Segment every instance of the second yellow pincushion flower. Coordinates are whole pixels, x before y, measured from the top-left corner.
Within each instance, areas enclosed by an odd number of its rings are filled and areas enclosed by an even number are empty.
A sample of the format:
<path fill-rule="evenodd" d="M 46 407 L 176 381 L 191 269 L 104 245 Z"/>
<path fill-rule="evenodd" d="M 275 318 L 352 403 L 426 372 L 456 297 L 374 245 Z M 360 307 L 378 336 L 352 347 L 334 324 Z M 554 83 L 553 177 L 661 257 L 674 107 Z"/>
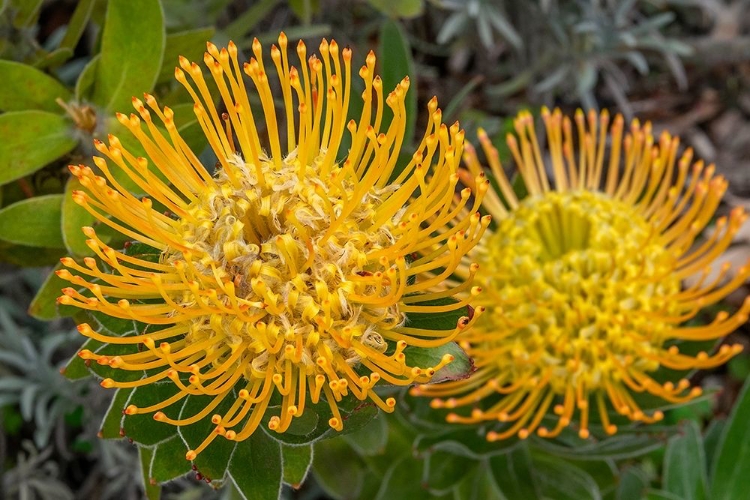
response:
<path fill-rule="evenodd" d="M 459 339 L 478 367 L 469 379 L 415 387 L 411 394 L 433 397 L 431 407 L 449 409 L 448 422 L 488 425 L 487 439 L 493 441 L 516 436 L 524 438 L 535 432 L 542 437 L 555 437 L 570 425 L 577 425 L 580 438 L 589 438 L 591 420 L 608 435 L 618 430 L 609 417 L 611 410 L 633 421 L 651 423 L 663 419 L 662 411 L 645 409 L 634 394 L 648 393 L 671 404 L 687 401 L 699 395 L 702 390 L 669 370 L 683 371 L 717 366 L 741 351 L 741 346 L 724 344 L 712 355 L 710 345 L 748 320 L 750 297 L 733 316 L 721 311 L 709 325 L 688 324 L 704 307 L 718 302 L 743 284 L 750 274 L 750 264 L 744 265 L 730 279 L 728 265 L 717 266 L 715 261 L 729 245 L 747 216 L 740 207 L 718 220 L 710 236 L 700 241 L 701 234 L 713 217 L 728 183 L 701 161 L 693 163 L 691 149 L 678 158 L 679 140 L 665 132 L 655 141 L 649 125 L 634 121 L 626 131 L 622 116 L 577 112 L 573 120 L 558 111 L 542 110 L 548 148 L 542 149 L 531 114 L 523 112 L 514 120 L 515 134 L 508 134 L 507 143 L 529 194 L 519 198 L 504 173 L 496 150 L 482 131 L 479 137 L 498 187 L 485 197 L 484 206 L 498 222 L 475 252 L 482 268 L 483 303 L 488 310 L 473 328 Z M 475 151 L 467 145 L 465 181 L 470 186 L 483 174 Z M 457 275 L 469 275 L 467 266 L 460 266 Z M 694 342 L 709 342 L 697 350 Z M 683 286 L 683 280 L 692 277 L 693 283 Z M 656 371 L 662 369 L 671 381 Z"/>
<path fill-rule="evenodd" d="M 270 83 L 259 42 L 253 44 L 254 57 L 241 66 L 235 44 L 220 50 L 210 43 L 204 59 L 221 96 L 226 113 L 216 110 L 200 67 L 181 57 L 175 76 L 195 100 L 194 112 L 218 160 L 215 175 L 203 166 L 178 134 L 171 109 L 159 107 L 152 96 L 132 100 L 137 113 L 117 117 L 141 143 L 149 158 L 133 156 L 115 136 L 95 148 L 109 159 L 94 158 L 101 175 L 86 166 L 70 167 L 88 191 L 74 193 L 74 199 L 102 223 L 161 252 L 157 263 L 108 247 L 92 228 L 84 228 L 90 247 L 103 263 L 88 257 L 82 265 L 67 257 L 59 276 L 80 288 L 66 288 L 58 302 L 150 325 L 147 330 L 131 336 L 115 337 L 97 332 L 86 323 L 79 326 L 81 334 L 104 343 L 133 346 L 130 353 L 118 355 L 82 350 L 79 356 L 124 371 L 143 373 L 142 378 L 103 379 L 104 388 L 138 388 L 173 383 L 172 394 L 147 407 L 126 406 L 127 415 L 150 413 L 158 421 L 182 427 L 209 417 L 216 427 L 199 446 L 186 452 L 191 461 L 217 437 L 240 441 L 254 433 L 274 396 L 280 398 L 267 426 L 280 433 L 304 412 L 306 403 L 325 399 L 332 413 L 329 425 L 340 431 L 344 423 L 336 403 L 350 393 L 361 400 L 370 399 L 385 411 L 393 411 L 394 398 L 383 399 L 372 389 L 379 380 L 400 385 L 426 381 L 452 358 L 448 354 L 434 366 L 407 366 L 404 351 L 407 346 L 432 347 L 447 343 L 477 318 L 462 317 L 452 330 L 417 329 L 405 325 L 405 314 L 451 311 L 465 307 L 467 302 L 438 300 L 472 288 L 469 280 L 453 289 L 434 288 L 455 271 L 463 256 L 476 244 L 490 221 L 476 212 L 488 184 L 480 182 L 472 200 L 468 189 L 455 197 L 464 133 L 457 125 L 445 126 L 435 100 L 430 101 L 428 127 L 410 162 L 399 174 L 393 175 L 404 138 L 408 77 L 385 97 L 380 78 L 374 74 L 376 56 L 370 53 L 359 73 L 365 83 L 363 114 L 347 122 L 351 92 L 351 50 L 323 40 L 319 57 L 308 57 L 302 41 L 296 46 L 300 67 L 291 66 L 283 33 L 270 53 L 283 97 L 286 127 L 278 125 Z M 122 169 L 148 196 L 138 200 L 118 183 L 111 169 Z M 187 395 L 210 396 L 208 405 L 193 415 L 179 415 Z M 262 107 L 262 118 L 254 117 L 242 72 L 251 77 Z M 394 115 L 386 131 L 380 132 L 385 102 Z M 344 134 L 351 134 L 351 148 L 338 157 Z M 227 399 L 233 399 L 225 412 L 214 410 Z"/>

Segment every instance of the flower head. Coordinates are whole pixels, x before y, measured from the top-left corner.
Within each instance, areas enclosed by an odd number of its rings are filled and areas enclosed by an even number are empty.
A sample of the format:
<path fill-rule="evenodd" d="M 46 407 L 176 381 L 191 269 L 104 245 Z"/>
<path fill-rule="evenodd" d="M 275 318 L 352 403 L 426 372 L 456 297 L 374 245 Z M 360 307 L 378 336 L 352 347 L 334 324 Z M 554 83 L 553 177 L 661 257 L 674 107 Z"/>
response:
<path fill-rule="evenodd" d="M 686 324 L 704 307 L 722 299 L 748 279 L 750 268 L 747 264 L 728 279 L 728 265 L 711 278 L 711 263 L 726 249 L 746 217 L 739 207 L 720 219 L 705 240 L 700 234 L 712 219 L 728 183 L 714 174 L 714 167 L 695 162 L 689 149 L 678 159 L 679 139 L 664 132 L 656 142 L 649 125 L 634 121 L 626 133 L 620 115 L 611 122 L 606 110 L 600 114 L 577 112 L 573 120 L 545 109 L 543 113 L 548 151 L 542 152 L 530 113 L 522 113 L 514 120 L 516 135 L 508 134 L 507 143 L 529 193 L 523 200 L 516 195 L 485 132 L 479 137 L 499 190 L 489 192 L 482 203 L 498 222 L 476 251 L 483 270 L 483 298 L 477 301 L 488 309 L 472 330 L 459 338 L 478 367 L 470 379 L 414 388 L 412 393 L 434 397 L 432 407 L 462 409 L 447 416 L 449 422 L 476 423 L 495 420 L 504 424 L 486 434 L 489 441 L 517 435 L 523 439 L 535 430 L 539 436 L 555 437 L 578 416 L 579 436 L 588 437 L 590 416 L 600 421 L 605 433 L 617 432 L 608 415 L 610 408 L 633 421 L 652 422 L 663 418 L 661 411 L 644 411 L 632 394 L 646 392 L 672 403 L 687 401 L 702 393 L 686 379 L 664 383 L 655 376 L 656 369 L 686 370 L 719 366 L 742 349 L 738 346 L 722 345 L 713 355 L 704 350 L 689 355 L 691 342 L 719 340 L 748 319 L 749 299 L 733 317 L 721 311 L 709 325 Z M 475 151 L 466 146 L 467 184 L 474 185 L 468 174 L 482 176 Z M 548 413 L 556 414 L 554 428 L 541 426 Z M 554 188 L 549 184 L 548 171 L 554 176 Z M 692 276 L 692 285 L 682 284 Z"/>
<path fill-rule="evenodd" d="M 81 324 L 80 333 L 103 343 L 133 345 L 132 354 L 112 355 L 83 349 L 79 356 L 125 371 L 145 372 L 140 380 L 103 379 L 103 387 L 130 388 L 171 381 L 178 389 L 175 395 L 148 407 L 127 406 L 125 414 L 153 413 L 154 419 L 181 427 L 209 417 L 217 427 L 200 446 L 186 454 L 192 460 L 217 436 L 242 441 L 255 431 L 275 394 L 281 402 L 267 425 L 283 433 L 309 402 L 327 401 L 332 414 L 329 425 L 340 431 L 344 423 L 336 402 L 350 393 L 392 412 L 394 398 L 383 401 L 373 389 L 379 380 L 402 385 L 426 381 L 452 357 L 447 355 L 434 366 L 407 366 L 404 351 L 407 346 L 430 347 L 449 342 L 473 320 L 463 317 L 452 331 L 421 330 L 405 326 L 405 313 L 456 310 L 466 305 L 466 300 L 440 306 L 419 303 L 454 294 L 450 288 L 431 293 L 477 242 L 490 221 L 476 213 L 486 185 L 481 184 L 472 207 L 468 190 L 459 198 L 454 196 L 464 133 L 457 125 L 445 126 L 435 99 L 429 102 L 430 121 L 420 145 L 402 172 L 394 174 L 406 124 L 404 98 L 409 86 L 408 77 L 385 96 L 380 78 L 374 75 L 375 55 L 370 53 L 359 73 L 365 84 L 363 112 L 357 119 L 346 121 L 351 95 L 351 50 L 322 40 L 319 57 L 308 57 L 302 41 L 296 47 L 301 66 L 291 66 L 283 33 L 270 52 L 284 104 L 284 118 L 278 117 L 260 43 L 253 43 L 254 57 L 242 67 L 255 86 L 263 117 L 254 116 L 235 45 L 220 50 L 209 42 L 204 60 L 221 95 L 225 113 L 216 110 L 200 67 L 182 58 L 175 74 L 195 101 L 194 112 L 219 162 L 212 176 L 178 134 L 171 109 L 159 107 L 152 96 L 132 100 L 137 114 L 116 116 L 139 141 L 149 157 L 137 157 L 111 135 L 108 146 L 97 140 L 96 149 L 109 159 L 93 158 L 101 176 L 85 165 L 69 168 L 88 191 L 74 193 L 73 199 L 106 225 L 161 252 L 157 263 L 108 247 L 91 228 L 84 228 L 89 246 L 102 262 L 87 257 L 82 265 L 67 257 L 58 275 L 83 289 L 66 288 L 59 302 L 149 324 L 149 330 L 133 336 L 113 337 Z M 196 415 L 178 416 L 180 406 L 187 395 L 211 395 L 211 402 Z M 121 169 L 149 196 L 136 199 L 112 176 L 112 167 Z M 386 102 L 394 117 L 385 131 L 379 132 Z M 351 149 L 338 159 L 343 135 L 351 134 Z M 226 398 L 235 399 L 225 413 L 213 411 Z M 459 216 L 462 220 L 447 230 L 445 222 Z"/>

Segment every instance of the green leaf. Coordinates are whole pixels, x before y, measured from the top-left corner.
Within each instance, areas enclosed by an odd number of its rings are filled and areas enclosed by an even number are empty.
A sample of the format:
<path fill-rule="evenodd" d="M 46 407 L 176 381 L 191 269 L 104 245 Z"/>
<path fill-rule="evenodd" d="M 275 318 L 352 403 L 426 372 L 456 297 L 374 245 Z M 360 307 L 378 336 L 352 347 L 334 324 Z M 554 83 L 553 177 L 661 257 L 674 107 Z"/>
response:
<path fill-rule="evenodd" d="M 46 248 L 64 248 L 60 226 L 62 195 L 44 195 L 19 201 L 0 210 L 0 225 L 3 229 L 0 233 L 0 239 L 10 242 L 23 245 Z"/>
<path fill-rule="evenodd" d="M 56 299 L 61 295 L 62 288 L 69 286 L 68 282 L 58 277 L 54 272 L 64 267 L 59 262 L 49 274 L 37 292 L 29 307 L 28 311 L 29 315 L 37 319 L 44 320 L 50 320 L 59 317 L 57 309 Z"/>
<path fill-rule="evenodd" d="M 332 439 L 324 441 L 319 441 L 314 446 L 315 459 L 313 465 L 313 471 L 317 480 L 326 492 L 337 498 L 355 499 L 359 497 L 367 472 L 368 467 L 365 463 L 349 446 L 343 439 Z"/>
<path fill-rule="evenodd" d="M 404 139 L 404 144 L 412 144 L 417 113 L 417 74 L 415 70 L 409 43 L 401 27 L 397 22 L 390 20 L 383 23 L 379 37 L 379 51 L 380 71 L 385 95 L 392 91 L 401 80 L 408 76 L 410 80 L 410 88 L 405 98 L 406 124 Z M 388 108 L 383 115 L 383 123 L 380 131 L 386 130 L 392 119 L 392 114 Z"/>
<path fill-rule="evenodd" d="M 629 467 L 622 474 L 616 492 L 616 500 L 630 500 L 643 498 L 646 490 L 648 488 L 649 482 L 647 475 L 639 467 Z"/>
<path fill-rule="evenodd" d="M 470 316 L 470 310 L 467 305 L 452 311 L 441 312 L 437 313 L 418 313 L 410 312 L 406 314 L 407 317 L 405 326 L 413 328 L 432 330 L 454 330 L 460 318 Z M 440 306 L 454 304 L 458 301 L 450 296 L 443 298 L 409 304 L 415 306 Z"/>
<path fill-rule="evenodd" d="M 432 430 L 418 436 L 414 443 L 414 448 L 421 452 L 427 451 L 442 450 L 448 451 L 454 454 L 473 459 L 480 459 L 484 457 L 508 453 L 508 450 L 516 446 L 518 442 L 517 438 L 513 437 L 497 442 L 488 442 L 485 436 L 486 430 L 478 427 L 460 426 L 445 423 L 441 430 Z M 438 418 L 444 423 L 445 413 L 442 413 Z"/>
<path fill-rule="evenodd" d="M 322 399 L 316 404 L 307 403 L 304 413 L 292 420 L 292 423 L 287 431 L 283 433 L 277 433 L 269 429 L 266 425 L 274 411 L 278 412 L 278 407 L 269 407 L 263 418 L 262 430 L 268 434 L 271 438 L 287 445 L 298 446 L 312 443 L 319 440 L 347 434 L 358 430 L 367 425 L 378 413 L 378 409 L 374 404 L 367 402 L 361 402 L 352 396 L 348 396 L 338 403 L 344 426 L 342 431 L 337 431 L 330 427 L 328 422 L 332 415 L 328 403 Z"/>
<path fill-rule="evenodd" d="M 212 442 L 199 454 L 193 462 L 199 472 L 210 480 L 224 478 L 231 457 L 235 447 L 241 445 L 220 436 L 214 438 Z M 180 436 L 190 449 L 196 450 L 215 430 L 216 425 L 211 422 L 211 416 L 215 414 L 224 415 L 238 398 L 233 389 L 207 416 L 192 424 L 179 427 L 178 431 Z M 178 404 L 173 406 L 182 406 L 177 416 L 169 407 L 162 410 L 169 416 L 173 418 L 187 419 L 196 415 L 207 407 L 214 400 L 214 396 L 199 396 L 191 395 L 184 399 L 184 404 Z"/>
<path fill-rule="evenodd" d="M 419 16 L 423 13 L 424 8 L 424 4 L 423 0 L 368 0 L 373 7 L 384 14 L 392 18 L 402 18 L 407 19 Z"/>
<path fill-rule="evenodd" d="M 454 490 L 454 500 L 507 500 L 496 483 L 490 470 L 486 462 L 481 462 L 479 466 L 475 468 L 474 472 L 468 475 L 458 484 Z"/>
<path fill-rule="evenodd" d="M 100 425 L 99 436 L 104 439 L 119 439 L 124 437 L 123 421 L 126 416 L 121 412 L 127 405 L 131 395 L 134 389 L 118 389 L 111 401 L 108 409 Z"/>
<path fill-rule="evenodd" d="M 473 362 L 463 350 L 454 342 L 450 342 L 439 347 L 431 348 L 407 347 L 404 351 L 407 365 L 425 368 L 436 366 L 446 354 L 453 356 L 453 360 L 445 366 L 438 370 L 431 379 L 431 383 L 436 383 L 448 380 L 456 380 L 467 378 L 473 369 Z"/>
<path fill-rule="evenodd" d="M 601 494 L 595 481 L 589 474 L 579 468 L 557 458 L 543 455 L 538 455 L 533 458 L 536 482 L 539 487 L 543 497 L 559 500 L 601 500 Z"/>
<path fill-rule="evenodd" d="M 750 378 L 745 383 L 722 434 L 716 453 L 716 458 L 713 466 L 711 496 L 712 500 L 730 500 L 745 497 L 747 492 L 747 479 L 750 475 L 750 434 L 747 430 L 747 424 L 750 419 Z"/>
<path fill-rule="evenodd" d="M 683 500 L 682 498 L 672 493 L 662 490 L 649 490 L 646 496 L 647 500 Z"/>
<path fill-rule="evenodd" d="M 178 433 L 178 427 L 167 423 L 154 420 L 153 413 L 128 415 L 123 420 L 123 428 L 127 437 L 142 445 L 151 446 L 174 436 Z M 172 381 L 161 383 L 154 383 L 138 387 L 132 392 L 129 399 L 120 410 L 124 409 L 129 405 L 134 405 L 140 408 L 147 407 L 161 402 L 179 392 L 179 388 Z M 179 403 L 161 410 L 171 418 L 177 418 L 175 407 L 179 407 Z M 117 411 L 113 407 L 110 411 Z"/>
<path fill-rule="evenodd" d="M 70 380 L 78 380 L 89 376 L 92 374 L 87 365 L 87 361 L 79 357 L 76 352 L 69 360 L 65 367 L 61 370 L 61 374 Z M 102 343 L 92 339 L 88 339 L 81 347 L 79 351 L 83 349 L 87 349 L 93 352 L 102 347 Z"/>
<path fill-rule="evenodd" d="M 233 455 L 229 468 L 230 477 L 239 491 L 246 500 L 264 500 L 278 498 L 281 492 L 283 467 L 280 444 L 261 432 L 255 432 L 246 440 L 238 444 Z"/>
<path fill-rule="evenodd" d="M 534 477 L 534 471 L 528 447 L 525 443 L 521 443 L 516 447 L 507 453 L 492 456 L 488 461 L 495 482 L 502 493 L 508 499 L 521 498 L 531 500 L 541 498 L 537 482 Z"/>
<path fill-rule="evenodd" d="M 727 423 L 727 421 L 723 419 L 717 419 L 715 418 L 710 421 L 704 433 L 703 440 L 703 445 L 708 472 L 710 475 L 713 471 L 712 468 L 716 455 L 717 449 Z M 713 477 L 709 476 L 709 485 L 711 482 Z"/>
<path fill-rule="evenodd" d="M 109 111 L 125 112 L 130 109 L 132 96 L 151 91 L 160 72 L 165 44 L 164 20 L 160 2 L 153 0 L 109 0 L 102 38 L 101 57 L 98 64 L 93 101 Z"/>
<path fill-rule="evenodd" d="M 70 121 L 66 117 L 44 111 L 32 110 L 8 112 L 0 115 L 0 135 L 3 139 L 0 143 L 0 185 L 18 179 L 34 172 L 71 151 L 77 144 Z"/>
<path fill-rule="evenodd" d="M 6 241 L 0 240 L 0 262 L 5 262 L 13 265 L 23 267 L 31 267 L 52 266 L 56 265 L 65 254 L 65 250 L 60 248 L 45 248 L 14 244 Z"/>
<path fill-rule="evenodd" d="M 179 66 L 178 56 L 183 56 L 192 61 L 199 61 L 203 59 L 203 55 L 206 50 L 206 42 L 210 40 L 216 30 L 212 27 L 207 28 L 201 28 L 169 34 L 167 35 L 162 65 L 156 83 L 162 83 L 172 81 L 174 77 L 175 67 Z"/>
<path fill-rule="evenodd" d="M 699 428 L 695 421 L 688 421 L 684 427 L 684 434 L 673 436 L 668 442 L 664 459 L 664 466 L 663 489 L 673 493 L 686 500 L 702 500 L 706 499 L 707 479 L 706 465 L 702 439 Z"/>
<path fill-rule="evenodd" d="M 289 0 L 288 5 L 300 21 L 306 26 L 310 24 L 313 14 L 320 12 L 320 0 Z"/>
<path fill-rule="evenodd" d="M 76 177 L 71 176 L 66 183 L 64 197 L 62 203 L 62 236 L 66 249 L 74 256 L 90 256 L 95 254 L 85 243 L 88 238 L 81 229 L 85 226 L 93 226 L 96 221 L 95 217 L 89 213 L 86 209 L 79 205 L 73 200 L 72 193 L 84 189 L 80 182 Z"/>
<path fill-rule="evenodd" d="M 79 0 L 68 24 L 66 32 L 59 46 L 63 48 L 75 49 L 84 31 L 96 0 Z"/>
<path fill-rule="evenodd" d="M 576 460 L 600 460 L 611 459 L 618 460 L 632 458 L 646 454 L 662 446 L 662 442 L 647 434 L 634 435 L 625 433 L 620 433 L 597 442 L 592 440 L 567 446 L 559 440 L 555 441 L 534 437 L 533 442 L 537 447 L 553 455 L 564 458 Z"/>
<path fill-rule="evenodd" d="M 44 69 L 50 67 L 55 67 L 60 65 L 69 59 L 73 56 L 73 50 L 66 47 L 56 49 L 33 62 L 33 66 L 38 69 Z"/>
<path fill-rule="evenodd" d="M 376 497 L 377 500 L 388 500 L 398 498 L 402 499 L 413 498 L 422 498 L 426 495 L 421 481 L 416 479 L 422 476 L 423 465 L 422 461 L 416 460 L 411 456 L 408 455 L 394 461 L 386 473 L 382 481 L 381 486 Z"/>
<path fill-rule="evenodd" d="M 446 493 L 451 489 L 459 484 L 463 478 L 471 473 L 479 464 L 479 462 L 444 451 L 435 451 L 427 456 L 424 461 L 423 486 L 427 488 L 433 493 L 439 495 Z"/>
<path fill-rule="evenodd" d="M 243 39 L 245 34 L 254 29 L 279 2 L 279 0 L 260 0 L 246 10 L 223 29 L 224 34 L 230 39 L 234 39 L 239 42 L 239 40 Z"/>
<path fill-rule="evenodd" d="M 349 443 L 349 445 L 362 455 L 372 455 L 383 452 L 388 440 L 388 423 L 387 418 L 383 412 L 379 412 L 377 416 L 370 421 L 367 425 L 356 431 L 342 437 Z"/>
<path fill-rule="evenodd" d="M 149 476 L 150 465 L 154 454 L 153 449 L 142 447 L 138 447 L 139 455 L 140 460 L 145 493 L 148 500 L 159 500 L 161 497 L 161 486 L 157 484 L 152 483 Z"/>
<path fill-rule="evenodd" d="M 185 459 L 185 454 L 188 449 L 180 437 L 176 435 L 174 437 L 161 442 L 154 447 L 154 457 L 152 461 L 149 473 L 149 477 L 155 481 L 161 483 L 180 477 L 190 472 L 192 467 L 190 462 Z"/>
<path fill-rule="evenodd" d="M 79 75 L 75 87 L 75 95 L 77 100 L 89 100 L 94 88 L 97 72 L 98 63 L 100 58 L 100 54 L 97 54 L 87 63 Z"/>
<path fill-rule="evenodd" d="M 25 64 L 6 60 L 0 60 L 0 72 L 3 76 L 3 84 L 0 88 L 0 110 L 4 111 L 41 110 L 56 113 L 61 113 L 62 109 L 55 101 L 58 97 L 66 101 L 70 98 L 70 91 L 61 83 L 45 73 Z"/>
<path fill-rule="evenodd" d="M 300 487 L 304 481 L 312 464 L 313 458 L 313 449 L 312 445 L 305 445 L 301 446 L 282 446 L 281 450 L 283 463 L 283 481 L 296 489 Z"/>
<path fill-rule="evenodd" d="M 15 16 L 13 19 L 13 26 L 17 28 L 27 27 L 36 24 L 43 4 L 43 0 L 11 0 L 10 4 L 15 12 Z"/>

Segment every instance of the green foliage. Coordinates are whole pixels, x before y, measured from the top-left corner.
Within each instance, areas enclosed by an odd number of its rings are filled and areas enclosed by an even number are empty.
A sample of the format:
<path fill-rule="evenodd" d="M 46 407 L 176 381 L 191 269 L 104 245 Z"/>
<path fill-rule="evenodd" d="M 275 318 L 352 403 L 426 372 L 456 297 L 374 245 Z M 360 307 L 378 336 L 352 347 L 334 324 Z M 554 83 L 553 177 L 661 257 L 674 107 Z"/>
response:
<path fill-rule="evenodd" d="M 71 151 L 77 143 L 70 125 L 70 121 L 63 116 L 45 111 L 33 110 L 23 110 L 0 114 L 0 136 L 3 140 L 0 144 L 0 185 L 7 183 L 33 173 L 59 157 Z"/>
<path fill-rule="evenodd" d="M 414 129 L 417 115 L 416 102 L 417 74 L 414 70 L 414 65 L 409 44 L 401 26 L 394 21 L 385 21 L 380 28 L 380 46 L 378 52 L 379 70 L 383 83 L 383 89 L 386 94 L 394 89 L 405 77 L 410 77 L 410 87 L 405 102 L 406 113 L 405 144 L 409 143 L 414 134 Z M 386 129 L 392 118 L 392 113 L 386 113 L 382 127 Z"/>
<path fill-rule="evenodd" d="M 0 210 L 0 224 L 3 228 L 0 238 L 13 243 L 35 247 L 52 248 L 63 248 L 64 244 L 60 226 L 63 195 L 46 195 L 20 201 Z"/>
<path fill-rule="evenodd" d="M 57 80 L 37 69 L 21 63 L 10 61 L 0 60 L 0 72 L 3 76 L 3 84 L 0 90 L 0 111 L 13 111 L 37 110 L 55 113 L 60 112 L 60 106 L 55 102 L 57 98 L 66 101 L 70 98 L 70 91 Z M 41 130 L 49 128 L 45 125 Z"/>
<path fill-rule="evenodd" d="M 102 48 L 97 67 L 97 74 L 93 97 L 93 101 L 111 113 L 116 111 L 125 112 L 131 109 L 131 97 L 151 90 L 156 82 L 161 68 L 165 44 L 163 13 L 159 2 L 151 0 L 109 0 L 102 37 Z M 136 32 L 139 36 L 131 36 Z"/>
<path fill-rule="evenodd" d="M 712 462 L 710 466 L 711 474 L 711 498 L 715 500 L 728 500 L 742 497 L 746 492 L 747 478 L 750 471 L 750 435 L 747 431 L 747 423 L 750 418 L 750 379 L 747 379 L 729 420 L 723 430 Z"/>

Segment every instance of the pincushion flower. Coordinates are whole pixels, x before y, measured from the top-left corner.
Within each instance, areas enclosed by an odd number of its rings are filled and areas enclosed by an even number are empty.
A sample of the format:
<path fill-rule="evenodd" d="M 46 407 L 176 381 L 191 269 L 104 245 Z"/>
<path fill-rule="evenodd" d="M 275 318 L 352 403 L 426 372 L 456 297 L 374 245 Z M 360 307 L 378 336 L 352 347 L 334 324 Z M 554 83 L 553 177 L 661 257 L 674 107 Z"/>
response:
<path fill-rule="evenodd" d="M 116 116 L 141 143 L 149 158 L 134 156 L 115 136 L 94 145 L 107 158 L 93 158 L 100 175 L 84 165 L 69 168 L 87 190 L 72 197 L 102 223 L 161 252 L 157 263 L 108 247 L 92 228 L 84 228 L 89 246 L 101 260 L 86 258 L 82 264 L 65 257 L 59 276 L 80 288 L 65 288 L 58 302 L 148 324 L 147 332 L 115 338 L 82 323 L 80 333 L 103 343 L 133 345 L 132 353 L 117 355 L 82 350 L 79 356 L 120 370 L 144 373 L 140 380 L 103 379 L 106 388 L 133 388 L 168 382 L 177 387 L 174 395 L 148 407 L 126 406 L 126 415 L 150 413 L 158 421 L 183 427 L 208 417 L 216 427 L 199 446 L 186 453 L 190 461 L 217 437 L 241 441 L 256 431 L 274 396 L 279 400 L 267 426 L 283 433 L 308 404 L 324 399 L 331 408 L 330 426 L 340 431 L 344 423 L 336 402 L 351 393 L 360 400 L 369 399 L 386 411 L 393 411 L 394 398 L 382 399 L 372 388 L 381 380 L 400 385 L 424 382 L 453 358 L 447 354 L 434 366 L 407 366 L 404 350 L 408 346 L 429 347 L 447 344 L 476 318 L 462 317 L 453 330 L 434 331 L 407 327 L 404 314 L 450 311 L 467 306 L 466 299 L 439 306 L 419 303 L 470 289 L 471 284 L 431 291 L 453 272 L 490 223 L 477 212 L 486 185 L 480 184 L 473 200 L 468 190 L 454 197 L 465 133 L 457 125 L 445 126 L 435 100 L 430 101 L 428 128 L 409 164 L 395 176 L 394 171 L 404 137 L 406 78 L 389 94 L 384 96 L 381 79 L 374 75 L 376 56 L 371 52 L 359 72 L 365 86 L 362 116 L 347 122 L 351 92 L 351 50 L 323 40 L 319 57 L 307 57 L 305 44 L 297 44 L 300 67 L 291 66 L 283 33 L 270 51 L 283 101 L 284 117 L 277 116 L 260 43 L 253 42 L 254 57 L 241 67 L 234 43 L 221 50 L 209 43 L 204 59 L 227 112 L 216 110 L 200 67 L 182 58 L 175 75 L 195 101 L 194 112 L 218 160 L 214 175 L 202 165 L 177 132 L 172 110 L 160 107 L 152 96 L 132 100 L 137 114 Z M 210 403 L 194 415 L 178 416 L 187 395 L 211 395 Z M 130 194 L 111 173 L 119 168 L 149 196 L 139 199 Z M 252 79 L 263 117 L 254 116 L 242 71 Z M 339 150 L 344 134 L 351 134 L 351 147 L 340 162 Z M 389 127 L 380 133 L 385 103 L 394 115 Z M 234 398 L 226 413 L 214 409 L 227 398 Z M 462 219 L 449 227 L 445 223 L 460 215 Z"/>
<path fill-rule="evenodd" d="M 412 393 L 432 397 L 432 407 L 457 409 L 447 415 L 447 421 L 470 424 L 495 422 L 485 436 L 491 441 L 536 433 L 544 438 L 556 436 L 576 419 L 580 438 L 588 438 L 592 415 L 609 435 L 617 431 L 609 416 L 611 410 L 634 421 L 653 422 L 663 418 L 662 411 L 644 411 L 633 394 L 647 392 L 671 404 L 687 401 L 702 393 L 684 377 L 675 383 L 659 381 L 655 373 L 658 369 L 683 370 L 715 367 L 742 350 L 740 345 L 722 345 L 713 355 L 704 349 L 691 356 L 691 342 L 719 340 L 748 319 L 750 299 L 733 316 L 721 311 L 710 324 L 699 326 L 691 321 L 704 307 L 718 302 L 746 281 L 750 270 L 747 264 L 729 278 L 729 265 L 722 266 L 718 275 L 711 275 L 711 266 L 731 242 L 747 215 L 739 207 L 717 221 L 709 237 L 700 236 L 717 209 L 728 183 L 702 162 L 693 162 L 690 148 L 678 159 L 679 139 L 664 132 L 656 142 L 650 125 L 634 121 L 626 132 L 622 117 L 577 111 L 574 119 L 543 109 L 547 148 L 543 152 L 529 112 L 519 114 L 506 141 L 529 195 L 518 199 L 485 132 L 478 135 L 499 189 L 486 195 L 482 204 L 497 222 L 475 252 L 483 271 L 481 301 L 488 309 L 472 330 L 459 338 L 478 369 L 469 379 L 413 388 Z M 470 175 L 483 175 L 475 150 L 466 146 L 466 183 L 473 185 Z M 541 424 L 550 415 L 550 428 Z M 547 173 L 554 175 L 553 188 Z"/>

